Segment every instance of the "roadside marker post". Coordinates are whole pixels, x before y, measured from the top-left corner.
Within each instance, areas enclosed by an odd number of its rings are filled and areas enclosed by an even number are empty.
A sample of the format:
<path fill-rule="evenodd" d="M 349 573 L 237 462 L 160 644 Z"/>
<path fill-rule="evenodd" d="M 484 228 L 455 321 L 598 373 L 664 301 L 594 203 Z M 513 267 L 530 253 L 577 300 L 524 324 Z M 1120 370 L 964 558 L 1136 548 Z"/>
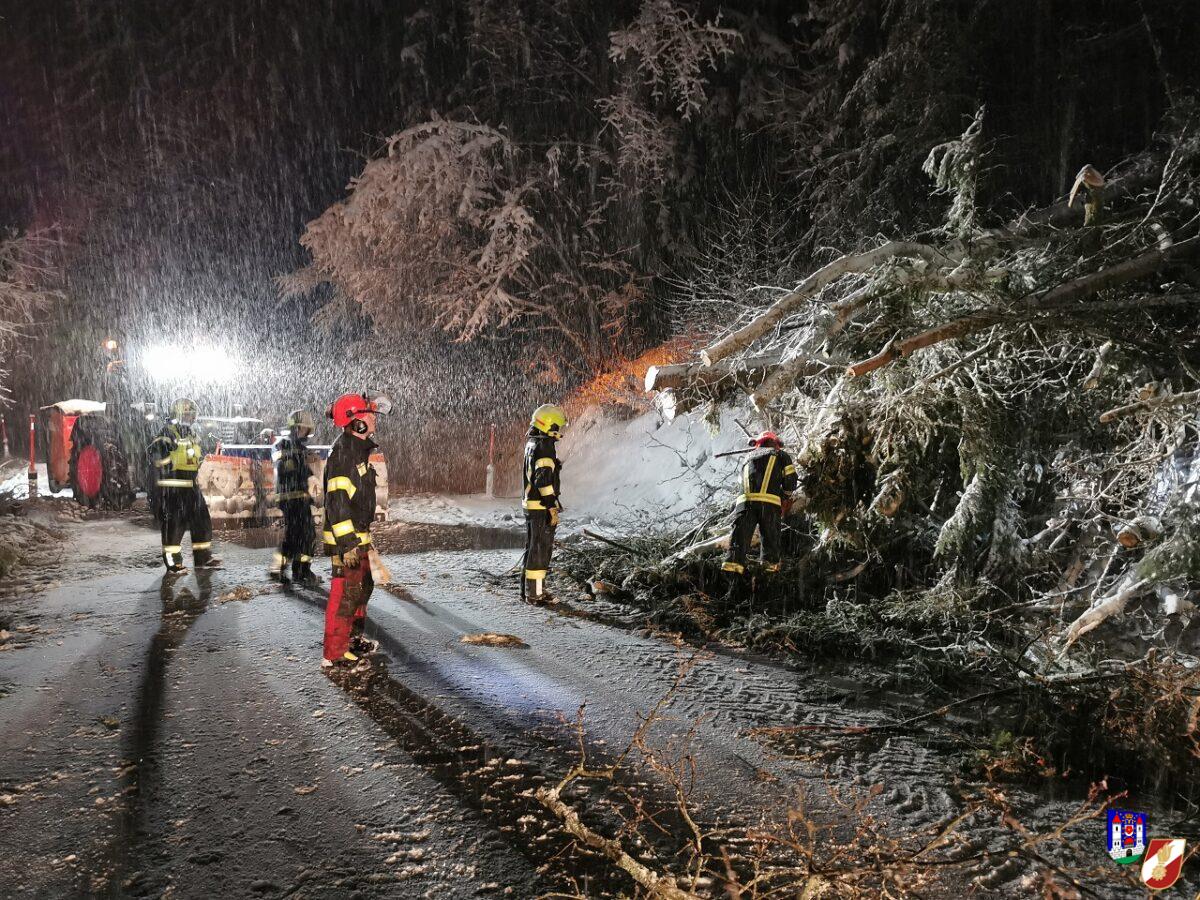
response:
<path fill-rule="evenodd" d="M 35 415 L 30 413 L 29 420 L 29 455 L 28 478 L 28 496 L 30 500 L 38 498 L 38 486 L 36 466 L 35 443 Z"/>
<path fill-rule="evenodd" d="M 490 425 L 490 435 L 488 463 L 486 473 L 485 494 L 490 499 L 494 499 L 494 461 L 495 431 L 496 427 L 494 423 Z"/>

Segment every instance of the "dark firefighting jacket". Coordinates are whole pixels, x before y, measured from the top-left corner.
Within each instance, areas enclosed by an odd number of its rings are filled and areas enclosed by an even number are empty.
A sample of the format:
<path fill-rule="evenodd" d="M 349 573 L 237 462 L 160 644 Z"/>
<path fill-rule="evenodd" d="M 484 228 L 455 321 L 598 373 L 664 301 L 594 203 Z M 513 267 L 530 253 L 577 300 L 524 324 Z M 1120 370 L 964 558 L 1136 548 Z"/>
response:
<path fill-rule="evenodd" d="M 783 500 L 796 490 L 798 483 L 796 469 L 789 454 L 781 449 L 765 447 L 751 452 L 743 465 L 741 474 L 742 492 L 737 503 L 757 502 L 781 506 Z"/>
<path fill-rule="evenodd" d="M 307 498 L 309 478 L 313 474 L 308 462 L 306 440 L 285 434 L 278 438 L 273 445 L 272 454 L 275 470 L 275 490 L 278 501 L 283 501 Z"/>
<path fill-rule="evenodd" d="M 374 517 L 376 502 L 376 473 L 368 459 L 377 446 L 372 440 L 358 438 L 344 432 L 334 443 L 324 471 L 324 523 L 323 540 L 328 549 L 339 555 L 353 547 L 370 545 L 370 527 Z"/>
<path fill-rule="evenodd" d="M 156 485 L 161 488 L 177 488 L 190 489 L 195 487 L 197 474 L 204 457 L 199 437 L 189 424 L 169 422 L 147 448 L 148 457 L 157 474 Z"/>
<path fill-rule="evenodd" d="M 556 456 L 555 440 L 537 430 L 531 430 L 525 449 L 523 475 L 524 494 L 523 507 L 527 510 L 548 510 L 554 508 L 561 509 L 560 486 L 561 463 Z"/>

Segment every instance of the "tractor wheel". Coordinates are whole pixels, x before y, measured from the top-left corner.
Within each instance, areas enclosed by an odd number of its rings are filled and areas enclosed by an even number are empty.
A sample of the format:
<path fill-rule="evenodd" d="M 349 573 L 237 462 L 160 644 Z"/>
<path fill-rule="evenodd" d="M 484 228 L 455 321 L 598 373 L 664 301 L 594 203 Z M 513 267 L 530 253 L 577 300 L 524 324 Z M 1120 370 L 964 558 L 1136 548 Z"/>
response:
<path fill-rule="evenodd" d="M 72 434 L 72 447 L 70 463 L 70 484 L 77 501 L 90 508 L 100 506 L 119 509 L 129 508 L 134 495 L 131 489 L 127 462 L 115 439 L 112 423 L 104 418 L 80 418 Z"/>

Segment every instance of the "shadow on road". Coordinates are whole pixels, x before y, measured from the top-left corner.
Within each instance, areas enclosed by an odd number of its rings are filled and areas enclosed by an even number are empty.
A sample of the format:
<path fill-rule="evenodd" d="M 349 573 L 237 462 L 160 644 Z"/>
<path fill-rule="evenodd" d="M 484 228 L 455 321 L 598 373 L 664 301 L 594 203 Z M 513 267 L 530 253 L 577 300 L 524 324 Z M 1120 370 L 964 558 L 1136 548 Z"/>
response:
<path fill-rule="evenodd" d="M 146 810 L 152 797 L 159 762 L 157 754 L 170 655 L 181 646 L 190 628 L 207 608 L 212 595 L 212 571 L 195 570 L 196 592 L 178 578 L 164 575 L 159 587 L 160 625 L 148 647 L 131 724 L 123 736 L 122 757 L 129 768 L 121 786 L 123 805 L 109 853 L 111 872 L 104 896 L 143 895 L 160 892 L 166 882 L 158 883 L 139 864 L 148 834 L 145 828 Z"/>
<path fill-rule="evenodd" d="M 523 752 L 499 744 L 460 718 L 444 711 L 390 673 L 391 660 L 424 669 L 400 640 L 383 629 L 368 615 L 367 635 L 379 641 L 381 652 L 370 656 L 358 669 L 330 669 L 330 679 L 384 731 L 396 741 L 396 746 L 491 827 L 502 833 L 510 844 L 539 870 L 550 891 L 568 891 L 564 896 L 620 895 L 633 889 L 634 883 L 600 854 L 579 845 L 533 795 L 538 786 L 552 786 L 575 760 L 566 747 L 554 748 L 551 740 L 544 748 L 553 759 L 538 765 Z M 570 787 L 563 795 L 567 800 L 584 802 L 583 816 L 603 833 L 618 834 L 632 811 L 627 802 L 634 795 L 652 811 L 664 833 L 680 827 L 667 796 L 643 783 L 635 786 L 619 774 L 613 781 L 613 791 L 582 789 L 577 796 Z M 284 591 L 290 598 L 323 610 L 326 600 L 316 592 L 292 587 Z M 429 612 L 417 597 L 403 589 L 402 599 Z M 591 751 L 593 763 L 600 765 L 605 754 L 598 747 Z M 660 850 L 673 845 L 668 839 Z"/>

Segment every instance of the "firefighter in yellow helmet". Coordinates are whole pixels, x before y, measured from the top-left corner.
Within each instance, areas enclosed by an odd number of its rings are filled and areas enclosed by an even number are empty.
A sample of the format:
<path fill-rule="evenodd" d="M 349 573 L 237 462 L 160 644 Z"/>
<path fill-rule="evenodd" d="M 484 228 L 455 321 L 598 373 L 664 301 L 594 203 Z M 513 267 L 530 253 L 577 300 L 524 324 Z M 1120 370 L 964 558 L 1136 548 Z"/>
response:
<path fill-rule="evenodd" d="M 568 421 L 564 410 L 557 405 L 545 404 L 535 410 L 531 419 L 524 456 L 523 479 L 523 501 L 527 530 L 527 538 L 523 566 L 522 598 L 538 603 L 546 598 L 545 585 L 552 553 L 554 536 L 562 508 L 560 489 L 561 463 L 557 457 L 555 444 L 565 431 Z"/>
<path fill-rule="evenodd" d="M 148 448 L 148 456 L 156 475 L 156 486 L 160 496 L 162 555 L 168 574 L 177 575 L 188 571 L 183 564 L 182 540 L 185 533 L 190 532 L 193 561 L 196 568 L 212 568 L 221 564 L 212 554 L 212 527 L 208 508 L 196 480 L 204 455 L 199 437 L 193 428 L 198 412 L 195 402 L 189 399 L 180 399 L 173 404 L 171 418 Z"/>
<path fill-rule="evenodd" d="M 309 465 L 307 453 L 307 441 L 315 430 L 314 416 L 306 410 L 295 410 L 289 417 L 286 431 L 273 443 L 272 454 L 275 471 L 275 491 L 284 522 L 284 536 L 279 550 L 275 552 L 273 564 L 268 577 L 283 582 L 288 581 L 288 566 L 291 566 L 291 578 L 303 584 L 314 586 L 319 584 L 319 579 L 312 570 L 311 564 L 316 538 L 312 512 L 312 500 L 309 490 L 309 480 L 313 473 Z"/>

